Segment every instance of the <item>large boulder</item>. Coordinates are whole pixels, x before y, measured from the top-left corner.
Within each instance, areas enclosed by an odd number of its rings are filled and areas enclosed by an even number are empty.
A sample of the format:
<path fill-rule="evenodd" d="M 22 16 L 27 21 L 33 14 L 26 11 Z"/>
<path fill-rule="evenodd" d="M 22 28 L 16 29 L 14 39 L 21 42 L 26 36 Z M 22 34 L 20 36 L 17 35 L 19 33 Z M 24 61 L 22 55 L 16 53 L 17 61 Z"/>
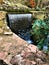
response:
<path fill-rule="evenodd" d="M 30 44 L 29 44 L 25 41 L 13 33 L 13 35 L 9 36 L 7 36 L 3 35 L 5 36 L 0 36 L 0 40 L 1 38 L 0 43 L 0 62 L 1 60 L 4 61 L 6 64 L 11 65 L 15 65 L 13 64 L 18 65 L 28 65 L 26 64 L 31 65 L 36 65 L 36 64 L 40 65 L 47 64 L 46 58 L 45 54 L 41 51 L 38 50 L 37 46 Z M 3 63 L 2 61 L 1 63 Z M 6 40 L 5 41 L 5 39 L 6 39 Z"/>

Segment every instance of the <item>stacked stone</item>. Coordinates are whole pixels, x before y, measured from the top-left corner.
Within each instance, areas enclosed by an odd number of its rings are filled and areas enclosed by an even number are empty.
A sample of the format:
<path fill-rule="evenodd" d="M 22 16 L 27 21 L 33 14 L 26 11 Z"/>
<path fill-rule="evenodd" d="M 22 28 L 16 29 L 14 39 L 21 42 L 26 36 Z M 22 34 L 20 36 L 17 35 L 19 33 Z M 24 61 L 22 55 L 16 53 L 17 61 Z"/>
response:
<path fill-rule="evenodd" d="M 6 12 L 2 11 L 0 11 L 0 34 L 10 34 L 12 33 L 8 26 L 7 25 L 6 20 L 5 16 L 6 18 Z M 10 32 L 11 33 L 9 33 L 9 32 Z"/>

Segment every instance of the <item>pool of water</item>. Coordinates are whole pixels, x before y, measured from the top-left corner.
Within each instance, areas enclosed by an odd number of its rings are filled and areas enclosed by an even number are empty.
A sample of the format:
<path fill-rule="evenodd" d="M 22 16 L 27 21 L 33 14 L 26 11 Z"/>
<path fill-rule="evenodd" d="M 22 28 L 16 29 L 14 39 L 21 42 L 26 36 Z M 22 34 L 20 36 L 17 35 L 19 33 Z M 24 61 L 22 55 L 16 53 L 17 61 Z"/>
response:
<path fill-rule="evenodd" d="M 32 41 L 30 31 L 28 28 L 25 32 L 24 30 L 18 32 L 18 36 L 25 40 L 29 43 L 33 43 L 33 39 Z"/>

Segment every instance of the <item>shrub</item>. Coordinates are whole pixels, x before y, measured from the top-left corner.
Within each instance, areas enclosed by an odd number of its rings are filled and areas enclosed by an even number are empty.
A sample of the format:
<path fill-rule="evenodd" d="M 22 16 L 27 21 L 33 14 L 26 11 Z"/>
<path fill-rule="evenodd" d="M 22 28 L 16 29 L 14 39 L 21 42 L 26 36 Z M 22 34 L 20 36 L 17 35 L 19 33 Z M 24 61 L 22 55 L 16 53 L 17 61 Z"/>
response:
<path fill-rule="evenodd" d="M 44 20 L 46 21 L 42 20 L 37 20 L 39 19 L 35 20 L 35 21 L 32 25 L 32 32 L 31 32 L 36 43 L 39 49 L 44 49 L 45 47 L 43 46 L 45 46 L 49 47 L 49 23 L 48 25 L 49 19 L 48 21 Z M 48 48 L 47 49 L 48 51 Z"/>

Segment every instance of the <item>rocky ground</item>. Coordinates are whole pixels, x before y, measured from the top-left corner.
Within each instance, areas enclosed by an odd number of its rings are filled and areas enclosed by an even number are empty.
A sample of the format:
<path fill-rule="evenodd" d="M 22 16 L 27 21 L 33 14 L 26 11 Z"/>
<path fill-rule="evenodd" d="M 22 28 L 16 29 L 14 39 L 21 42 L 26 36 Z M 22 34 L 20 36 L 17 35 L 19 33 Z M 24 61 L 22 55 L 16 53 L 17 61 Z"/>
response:
<path fill-rule="evenodd" d="M 46 53 L 45 55 L 42 51 L 38 50 L 38 49 L 35 45 L 29 44 L 25 41 L 20 38 L 15 34 L 13 32 L 13 35 L 0 35 L 0 64 L 3 65 L 49 65 L 46 63 L 49 63 L 49 57 L 47 60 L 46 55 Z"/>

